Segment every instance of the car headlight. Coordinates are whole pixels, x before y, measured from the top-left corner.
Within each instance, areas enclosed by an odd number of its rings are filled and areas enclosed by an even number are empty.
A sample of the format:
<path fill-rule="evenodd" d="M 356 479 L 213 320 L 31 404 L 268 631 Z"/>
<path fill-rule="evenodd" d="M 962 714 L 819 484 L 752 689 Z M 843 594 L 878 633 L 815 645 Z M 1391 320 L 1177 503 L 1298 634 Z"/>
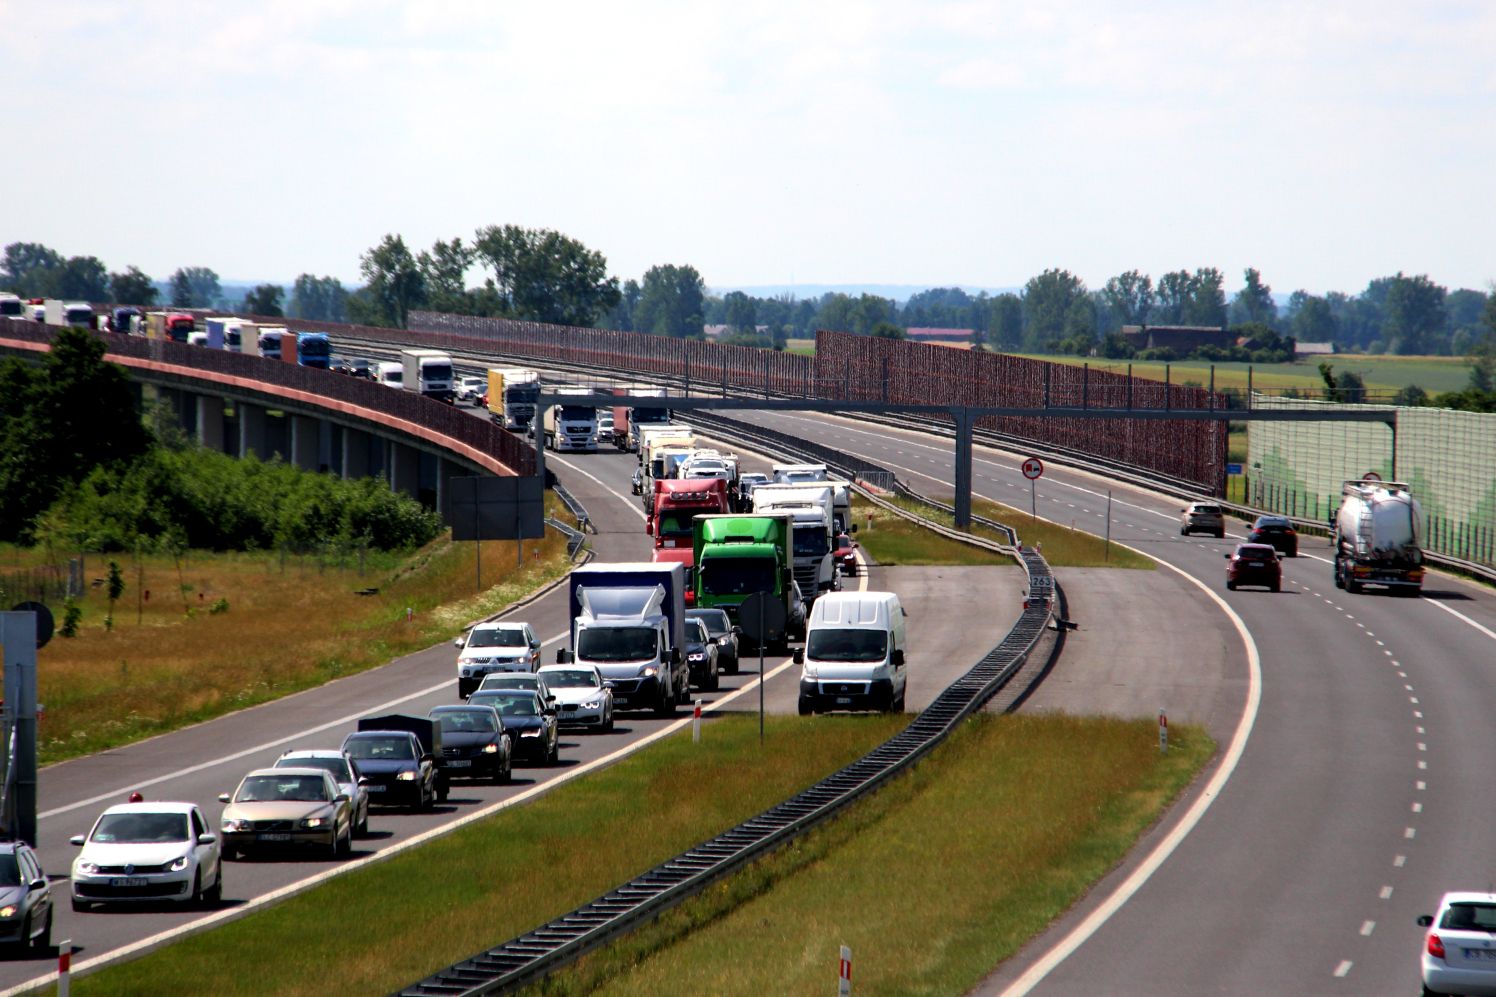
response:
<path fill-rule="evenodd" d="M 417 778 L 417 772 L 412 770 L 405 770 L 398 773 L 397 778 L 398 781 L 415 781 Z"/>
<path fill-rule="evenodd" d="M 299 823 L 301 827 L 308 829 L 315 829 L 323 827 L 330 823 L 330 819 L 322 816 L 311 817 L 303 818 Z"/>
<path fill-rule="evenodd" d="M 226 832 L 240 832 L 251 831 L 253 828 L 252 822 L 247 819 L 225 819 L 222 823 L 222 829 Z"/>
<path fill-rule="evenodd" d="M 0 908 L 0 919 L 8 919 L 14 917 L 19 909 L 17 905 L 8 905 Z"/>
<path fill-rule="evenodd" d="M 189 865 L 189 856 L 184 855 L 177 858 L 169 865 L 168 870 L 174 872 L 184 871 Z"/>
<path fill-rule="evenodd" d="M 582 709 L 596 709 L 600 708 L 602 701 L 600 698 L 595 700 L 587 701 L 582 704 Z"/>
<path fill-rule="evenodd" d="M 486 754 L 497 754 L 499 749 L 497 743 L 490 742 L 482 747 L 482 752 Z"/>
<path fill-rule="evenodd" d="M 638 674 L 642 677 L 653 677 L 657 675 L 659 670 L 657 666 L 651 665 L 646 665 L 641 668 Z"/>
<path fill-rule="evenodd" d="M 527 737 L 531 738 L 540 736 L 543 730 L 537 729 L 528 729 L 520 732 L 520 737 Z"/>
<path fill-rule="evenodd" d="M 77 868 L 79 873 L 86 875 L 94 875 L 98 873 L 98 866 L 96 863 L 84 861 L 78 863 Z"/>
<path fill-rule="evenodd" d="M 705 652 L 696 652 L 688 655 L 688 661 L 697 662 L 705 660 L 706 656 Z"/>

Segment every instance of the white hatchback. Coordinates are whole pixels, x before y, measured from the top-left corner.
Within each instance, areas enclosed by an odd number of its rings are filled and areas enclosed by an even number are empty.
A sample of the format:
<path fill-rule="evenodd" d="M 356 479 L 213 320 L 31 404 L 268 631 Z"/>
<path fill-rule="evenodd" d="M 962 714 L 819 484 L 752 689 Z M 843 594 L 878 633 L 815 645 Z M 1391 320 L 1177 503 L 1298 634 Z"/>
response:
<path fill-rule="evenodd" d="M 96 903 L 218 903 L 222 894 L 222 871 L 218 836 L 210 831 L 198 807 L 190 803 L 139 803 L 111 806 L 98 819 L 88 835 L 73 836 L 70 843 L 83 849 L 72 866 L 72 907 L 81 911 Z"/>
<path fill-rule="evenodd" d="M 1420 916 L 1417 923 L 1427 929 L 1421 967 L 1424 994 L 1496 995 L 1496 893 L 1452 892 L 1442 896 L 1437 914 Z"/>

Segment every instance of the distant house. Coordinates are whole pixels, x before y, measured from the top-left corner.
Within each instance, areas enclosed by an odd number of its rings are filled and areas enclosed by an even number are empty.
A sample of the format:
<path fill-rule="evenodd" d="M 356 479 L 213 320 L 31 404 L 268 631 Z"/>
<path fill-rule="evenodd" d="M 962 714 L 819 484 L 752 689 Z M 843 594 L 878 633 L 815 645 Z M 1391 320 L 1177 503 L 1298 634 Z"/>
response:
<path fill-rule="evenodd" d="M 724 324 L 708 324 L 704 326 L 704 335 L 707 340 L 716 340 L 729 333 L 731 327 Z"/>
<path fill-rule="evenodd" d="M 1312 343 L 1300 342 L 1295 344 L 1295 357 L 1330 355 L 1334 353 L 1333 342 Z"/>
<path fill-rule="evenodd" d="M 968 328 L 951 328 L 911 327 L 906 330 L 909 341 L 929 343 L 970 343 L 973 331 Z"/>
<path fill-rule="evenodd" d="M 1164 325 L 1124 325 L 1121 330 L 1121 337 L 1136 350 L 1169 348 L 1179 355 L 1185 355 L 1203 346 L 1214 346 L 1225 349 L 1235 345 L 1235 336 L 1226 329 L 1219 327 Z"/>

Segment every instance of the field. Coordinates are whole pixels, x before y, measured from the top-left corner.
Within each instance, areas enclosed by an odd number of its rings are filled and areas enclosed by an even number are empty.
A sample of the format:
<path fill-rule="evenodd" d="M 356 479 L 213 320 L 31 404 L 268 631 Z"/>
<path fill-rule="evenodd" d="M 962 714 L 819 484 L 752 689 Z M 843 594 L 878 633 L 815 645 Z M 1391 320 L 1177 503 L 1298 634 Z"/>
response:
<path fill-rule="evenodd" d="M 365 554 L 285 556 L 278 553 L 222 554 L 188 551 L 178 559 L 168 555 L 115 555 L 126 587 L 114 609 L 112 630 L 104 623 L 110 612 L 105 583 L 110 555 L 88 555 L 77 637 L 57 636 L 38 653 L 38 699 L 46 708 L 39 722 L 38 752 L 43 764 L 95 752 L 259 703 L 372 667 L 454 635 L 466 623 L 494 611 L 569 569 L 563 537 L 551 530 L 543 541 L 526 541 L 524 567 L 517 568 L 514 542 L 485 542 L 483 591 L 478 593 L 473 545 L 441 538 L 410 555 Z M 39 560 L 45 552 L 9 550 L 0 555 L 0 574 Z M 63 610 L 52 604 L 61 626 Z"/>

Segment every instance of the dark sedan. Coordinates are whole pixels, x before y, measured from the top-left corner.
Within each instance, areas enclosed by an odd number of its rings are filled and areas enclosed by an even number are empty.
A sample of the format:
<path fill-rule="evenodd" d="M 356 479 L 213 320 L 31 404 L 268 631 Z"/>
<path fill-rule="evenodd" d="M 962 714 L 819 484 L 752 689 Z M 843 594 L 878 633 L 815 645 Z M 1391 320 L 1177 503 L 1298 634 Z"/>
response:
<path fill-rule="evenodd" d="M 737 674 L 739 670 L 739 650 L 738 629 L 734 627 L 726 611 L 720 608 L 704 608 L 700 609 L 688 609 L 686 615 L 688 619 L 699 619 L 705 624 L 708 633 L 717 645 L 719 671 L 728 674 Z"/>
<path fill-rule="evenodd" d="M 711 637 L 704 622 L 699 619 L 688 618 L 685 622 L 685 653 L 690 675 L 690 682 L 698 688 L 707 691 L 715 691 L 720 687 L 719 670 L 719 652 L 717 643 Z"/>
<path fill-rule="evenodd" d="M 24 948 L 39 952 L 50 947 L 53 918 L 53 897 L 36 853 L 23 841 L 0 842 L 0 943 L 11 948 Z"/>
<path fill-rule="evenodd" d="M 436 706 L 428 716 L 442 725 L 442 765 L 450 779 L 461 778 L 485 779 L 500 783 L 510 781 L 512 762 L 512 737 L 505 730 L 498 711 L 493 706 L 471 705 Z"/>
<path fill-rule="evenodd" d="M 428 809 L 438 795 L 437 772 L 433 756 L 423 753 L 420 741 L 408 731 L 371 730 L 350 734 L 343 743 L 342 750 L 353 759 L 362 777 L 368 780 L 371 804 L 385 806 L 409 806 L 419 809 Z"/>
<path fill-rule="evenodd" d="M 1248 543 L 1263 544 L 1271 546 L 1286 557 L 1297 557 L 1298 537 L 1289 518 L 1276 516 L 1259 516 L 1247 536 Z"/>
<path fill-rule="evenodd" d="M 554 765 L 558 762 L 559 732 L 556 709 L 551 706 L 544 706 L 535 691 L 499 689 L 475 693 L 475 698 L 482 696 L 485 705 L 496 709 L 500 715 L 505 729 L 512 739 L 514 757 L 542 765 Z"/>
<path fill-rule="evenodd" d="M 1226 583 L 1227 590 L 1234 590 L 1243 585 L 1254 585 L 1265 586 L 1275 593 L 1281 590 L 1281 569 L 1279 553 L 1271 546 L 1266 544 L 1243 543 L 1237 546 L 1234 553 L 1223 555 L 1228 561 Z"/>

